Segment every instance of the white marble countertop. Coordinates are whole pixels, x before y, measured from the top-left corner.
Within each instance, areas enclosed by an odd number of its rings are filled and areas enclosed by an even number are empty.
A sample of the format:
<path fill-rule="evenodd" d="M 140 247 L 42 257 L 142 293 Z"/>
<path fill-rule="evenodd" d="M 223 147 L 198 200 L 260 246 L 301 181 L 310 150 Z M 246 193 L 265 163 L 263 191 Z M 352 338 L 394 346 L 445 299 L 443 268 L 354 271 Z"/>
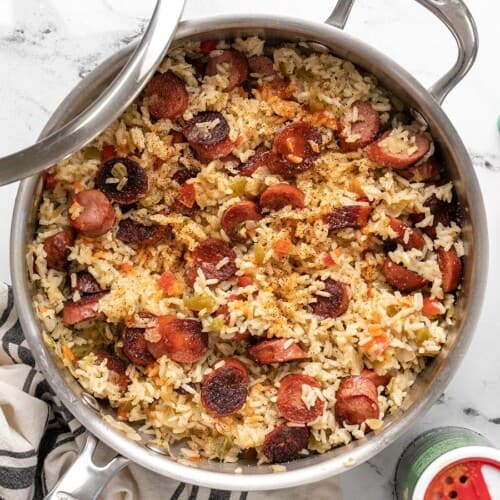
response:
<path fill-rule="evenodd" d="M 2 109 L 0 113 L 0 156 L 32 143 L 56 106 L 75 84 L 107 56 L 140 35 L 153 8 L 154 0 L 88 0 L 84 2 L 68 2 L 64 0 L 1 0 L 0 5 L 0 99 Z M 500 365 L 498 361 L 500 346 L 499 294 L 500 262 L 490 258 L 489 276 L 484 307 L 473 344 L 457 374 L 442 397 L 422 420 L 415 425 L 408 434 L 372 460 L 343 475 L 341 481 L 344 499 L 365 499 L 368 487 L 371 500 L 391 499 L 391 484 L 395 463 L 404 445 L 425 428 L 442 425 L 461 425 L 477 429 L 500 447 Z M 500 113 L 498 38 L 499 2 L 468 1 L 479 28 L 480 46 L 478 59 L 470 73 L 448 97 L 443 106 L 474 158 L 487 209 L 490 235 L 491 257 L 500 246 L 500 137 L 495 121 Z M 409 0 L 358 0 L 347 26 L 349 32 L 387 53 L 428 86 L 452 65 L 455 55 L 454 43 L 446 29 L 416 2 Z M 328 16 L 333 2 L 325 0 L 311 2 L 255 0 L 187 0 L 185 19 L 225 13 L 254 12 L 287 15 L 320 21 Z M 8 245 L 10 221 L 17 185 L 10 185 L 0 190 L 0 269 L 0 278 L 9 282 Z M 323 494 L 315 498 L 329 498 Z"/>

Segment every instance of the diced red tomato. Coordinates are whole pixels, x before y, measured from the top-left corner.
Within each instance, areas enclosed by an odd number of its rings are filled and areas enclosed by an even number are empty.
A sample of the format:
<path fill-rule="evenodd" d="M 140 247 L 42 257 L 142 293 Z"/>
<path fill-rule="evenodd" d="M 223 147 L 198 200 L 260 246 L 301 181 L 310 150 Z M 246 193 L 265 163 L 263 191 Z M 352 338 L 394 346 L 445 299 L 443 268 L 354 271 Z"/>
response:
<path fill-rule="evenodd" d="M 274 243 L 273 248 L 276 254 L 281 258 L 287 256 L 291 251 L 293 247 L 293 245 L 290 239 L 286 237 L 278 240 Z"/>
<path fill-rule="evenodd" d="M 249 276 L 242 276 L 238 278 L 238 286 L 243 287 L 253 284 L 253 278 Z"/>
<path fill-rule="evenodd" d="M 442 314 L 443 312 L 441 304 L 437 299 L 433 299 L 426 296 L 423 300 L 422 312 L 426 317 L 431 318 Z"/>
<path fill-rule="evenodd" d="M 104 145 L 101 151 L 101 160 L 104 162 L 112 158 L 117 156 L 116 148 L 112 145 Z"/>
<path fill-rule="evenodd" d="M 323 259 L 323 264 L 327 266 L 332 266 L 336 263 L 335 262 L 330 254 L 327 254 Z"/>
<path fill-rule="evenodd" d="M 177 296 L 180 292 L 180 285 L 177 280 L 175 276 L 171 271 L 167 270 L 161 275 L 158 282 L 158 286 L 166 295 L 171 296 Z"/>
<path fill-rule="evenodd" d="M 195 202 L 195 198 L 196 194 L 195 188 L 193 184 L 184 184 L 179 191 L 176 197 L 176 201 L 189 208 L 192 208 Z"/>
<path fill-rule="evenodd" d="M 133 265 L 127 262 L 125 262 L 121 264 L 120 267 L 121 272 L 125 273 L 126 274 L 130 273 L 133 269 Z"/>
<path fill-rule="evenodd" d="M 368 342 L 360 346 L 360 350 L 369 354 L 375 357 L 381 356 L 389 344 L 390 340 L 386 332 L 382 328 L 375 326 L 369 327 L 369 331 L 372 339 Z"/>

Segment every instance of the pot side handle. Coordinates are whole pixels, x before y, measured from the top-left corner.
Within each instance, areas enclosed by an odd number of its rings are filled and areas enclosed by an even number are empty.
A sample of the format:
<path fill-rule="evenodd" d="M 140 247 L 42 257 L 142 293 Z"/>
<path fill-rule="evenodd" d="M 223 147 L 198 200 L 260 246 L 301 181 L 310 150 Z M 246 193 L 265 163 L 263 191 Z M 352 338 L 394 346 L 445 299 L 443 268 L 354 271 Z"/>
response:
<path fill-rule="evenodd" d="M 98 466 L 93 463 L 92 456 L 97 445 L 98 441 L 92 434 L 88 433 L 86 442 L 82 451 L 76 460 L 64 474 L 62 478 L 47 495 L 43 500 L 95 500 L 106 485 L 116 473 L 131 461 L 123 456 L 117 456 L 103 466 Z"/>
<path fill-rule="evenodd" d="M 453 35 L 458 47 L 458 57 L 453 67 L 429 88 L 429 92 L 440 105 L 447 95 L 469 71 L 475 60 L 478 49 L 478 36 L 476 24 L 470 12 L 462 0 L 416 0 L 434 14 L 443 22 Z M 325 22 L 342 30 L 346 23 L 355 0 L 338 0 L 333 12 Z"/>

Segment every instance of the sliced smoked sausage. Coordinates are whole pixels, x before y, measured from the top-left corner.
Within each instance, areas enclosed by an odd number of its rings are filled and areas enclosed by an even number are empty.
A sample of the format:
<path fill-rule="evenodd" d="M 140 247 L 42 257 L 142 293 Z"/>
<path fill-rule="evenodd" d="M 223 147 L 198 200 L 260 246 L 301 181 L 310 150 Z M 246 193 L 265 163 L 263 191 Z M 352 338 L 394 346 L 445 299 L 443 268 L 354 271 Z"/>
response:
<path fill-rule="evenodd" d="M 338 422 L 350 425 L 358 425 L 362 423 L 367 419 L 375 419 L 379 417 L 379 409 L 377 388 L 372 380 L 363 376 L 349 376 L 342 379 L 336 392 L 335 415 Z"/>
<path fill-rule="evenodd" d="M 387 282 L 394 288 L 402 292 L 408 293 L 419 289 L 428 284 L 427 280 L 415 272 L 409 270 L 405 267 L 392 261 L 390 258 L 386 258 L 383 265 L 382 272 Z"/>
<path fill-rule="evenodd" d="M 201 162 L 208 162 L 215 159 L 225 157 L 230 154 L 234 147 L 234 143 L 230 140 L 229 133 L 230 132 L 228 123 L 222 114 L 218 112 L 207 111 L 198 113 L 184 126 L 182 132 L 197 155 Z"/>
<path fill-rule="evenodd" d="M 462 262 L 453 246 L 448 250 L 443 249 L 445 248 L 440 247 L 437 252 L 438 256 L 438 263 L 442 277 L 442 288 L 445 293 L 454 291 L 459 285 L 462 275 Z"/>
<path fill-rule="evenodd" d="M 148 226 L 137 223 L 130 219 L 124 219 L 120 221 L 116 235 L 117 239 L 133 247 L 141 247 L 154 245 L 160 242 L 165 236 L 167 227 L 154 224 Z"/>
<path fill-rule="evenodd" d="M 233 249 L 226 243 L 220 240 L 209 238 L 198 245 L 192 253 L 192 266 L 187 270 L 186 277 L 187 283 L 192 286 L 198 274 L 198 270 L 201 270 L 206 279 L 215 279 L 219 281 L 223 281 L 228 279 L 234 275 L 236 271 L 236 265 L 235 263 L 236 255 Z M 226 262 L 222 265 L 221 266 L 221 262 Z"/>
<path fill-rule="evenodd" d="M 201 400 L 203 405 L 208 412 L 218 417 L 224 417 L 232 415 L 238 411 L 244 406 L 248 392 L 249 379 L 247 371 L 243 364 L 237 360 L 232 358 L 228 358 L 216 363 L 216 367 L 212 372 L 205 376 L 201 385 Z"/>
<path fill-rule="evenodd" d="M 268 164 L 268 168 L 272 173 L 288 177 L 293 177 L 309 169 L 314 161 L 319 155 L 322 142 L 322 138 L 319 130 L 308 123 L 304 122 L 296 122 L 288 125 L 274 138 L 272 151 L 277 158 Z"/>
<path fill-rule="evenodd" d="M 64 323 L 68 325 L 73 325 L 82 321 L 96 317 L 98 314 L 98 306 L 99 300 L 108 292 L 101 292 L 91 295 L 87 295 L 76 301 L 69 301 L 64 303 L 63 310 L 63 314 L 62 318 Z"/>
<path fill-rule="evenodd" d="M 310 431 L 308 427 L 293 427 L 283 424 L 273 429 L 265 438 L 263 446 L 263 453 L 272 463 L 281 463 L 291 461 L 300 457 L 301 450 L 306 449 L 309 441 Z"/>
<path fill-rule="evenodd" d="M 43 246 L 46 256 L 47 268 L 62 271 L 67 267 L 68 263 L 67 259 L 70 253 L 70 247 L 73 246 L 75 239 L 73 229 L 64 229 L 46 239 Z"/>
<path fill-rule="evenodd" d="M 383 134 L 381 138 L 367 146 L 366 151 L 369 158 L 380 166 L 396 169 L 404 169 L 414 164 L 420 160 L 428 153 L 431 146 L 430 140 L 424 134 L 418 134 L 412 131 L 407 131 L 408 142 L 399 138 L 399 133 L 392 130 Z"/>
<path fill-rule="evenodd" d="M 259 146 L 256 150 L 254 155 L 249 158 L 246 163 L 242 163 L 236 168 L 238 175 L 250 177 L 259 167 L 267 167 L 272 160 L 272 153 L 263 146 Z"/>
<path fill-rule="evenodd" d="M 328 294 L 330 296 L 319 295 L 315 295 L 316 302 L 312 304 L 312 309 L 315 315 L 325 318 L 335 318 L 340 316 L 345 313 L 349 305 L 349 286 L 336 280 L 335 280 L 329 278 L 325 280 L 323 292 Z"/>
<path fill-rule="evenodd" d="M 423 205 L 429 208 L 430 212 L 433 216 L 433 222 L 432 226 L 428 226 L 421 229 L 432 239 L 436 239 L 436 229 L 439 224 L 441 224 L 445 227 L 450 226 L 452 222 L 460 218 L 459 211 L 459 207 L 457 203 L 453 201 L 450 203 L 439 199 L 434 195 L 432 195 L 426 199 Z M 415 214 L 417 215 L 423 218 L 423 214 Z M 417 217 L 417 221 L 419 217 Z"/>
<path fill-rule="evenodd" d="M 122 332 L 123 351 L 126 357 L 132 362 L 137 365 L 145 366 L 154 362 L 155 359 L 148 350 L 148 344 L 144 336 L 145 330 L 140 328 L 129 328 L 125 327 Z"/>
<path fill-rule="evenodd" d="M 172 316 L 160 316 L 158 319 L 158 331 L 161 337 L 158 342 L 147 342 L 148 349 L 155 359 L 157 359 L 164 355 L 179 363 L 193 363 L 200 360 L 205 354 L 208 347 L 208 337 L 207 333 L 203 332 L 199 321 L 192 319 L 179 319 Z"/>
<path fill-rule="evenodd" d="M 116 157 L 110 159 L 103 164 L 98 173 L 96 179 L 96 186 L 112 201 L 122 205 L 129 205 L 135 203 L 147 193 L 148 189 L 148 177 L 146 171 L 136 162 L 129 158 Z"/>
<path fill-rule="evenodd" d="M 101 292 L 102 290 L 99 284 L 92 274 L 86 271 L 83 271 L 76 273 L 76 279 L 75 286 L 71 288 L 73 291 L 77 291 L 81 294 L 87 295 Z"/>
<path fill-rule="evenodd" d="M 375 372 L 375 371 L 367 369 L 363 369 L 360 375 L 372 381 L 377 387 L 380 386 L 387 386 L 393 377 L 390 374 L 380 375 Z"/>
<path fill-rule="evenodd" d="M 95 355 L 97 363 L 101 363 L 105 360 L 107 369 L 113 372 L 117 375 L 117 384 L 123 391 L 128 387 L 129 380 L 126 374 L 127 363 L 123 360 L 117 356 L 109 353 L 101 352 Z"/>
<path fill-rule="evenodd" d="M 314 388 L 320 388 L 319 383 L 313 378 L 309 376 L 300 374 L 289 374 L 281 379 L 277 399 L 277 404 L 280 415 L 289 421 L 297 423 L 307 424 L 312 422 L 318 418 L 323 412 L 325 404 L 318 396 L 309 406 L 302 399 L 304 385 Z"/>
<path fill-rule="evenodd" d="M 406 250 L 414 249 L 422 250 L 425 245 L 425 241 L 423 237 L 420 232 L 412 228 L 399 219 L 394 217 L 390 217 L 389 223 L 391 228 L 396 234 L 396 236 L 393 240 L 398 244 L 402 245 Z"/>
<path fill-rule="evenodd" d="M 241 85 L 248 77 L 249 66 L 246 57 L 240 52 L 233 49 L 228 49 L 214 55 L 210 55 L 208 63 L 206 67 L 205 74 L 208 76 L 212 76 L 216 74 L 220 71 L 220 67 L 226 64 L 228 65 L 228 82 L 225 91 L 229 92 L 237 86 Z"/>
<path fill-rule="evenodd" d="M 405 169 L 398 170 L 397 173 L 412 182 L 422 182 L 432 180 L 439 178 L 441 167 L 438 161 L 433 156 L 421 164 L 417 166 L 413 166 Z"/>
<path fill-rule="evenodd" d="M 281 183 L 268 187 L 261 195 L 259 201 L 260 207 L 275 211 L 287 206 L 300 209 L 304 208 L 304 193 L 299 189 L 287 183 Z"/>
<path fill-rule="evenodd" d="M 232 241 L 239 242 L 245 242 L 250 236 L 245 232 L 243 234 L 242 230 L 245 222 L 250 221 L 257 221 L 262 219 L 257 206 L 254 202 L 248 200 L 244 200 L 228 207 L 221 216 L 221 227 Z"/>
<path fill-rule="evenodd" d="M 275 76 L 277 74 L 274 68 L 274 64 L 272 59 L 264 55 L 259 55 L 255 56 L 251 56 L 248 61 L 250 76 L 254 76 L 266 78 Z"/>
<path fill-rule="evenodd" d="M 372 209 L 369 205 L 348 205 L 347 206 L 337 207 L 333 208 L 330 213 L 326 214 L 323 218 L 323 221 L 328 225 L 330 230 L 335 230 L 349 228 L 360 229 L 365 226 L 368 222 Z"/>
<path fill-rule="evenodd" d="M 376 139 L 380 126 L 380 121 L 378 112 L 367 102 L 359 101 L 355 101 L 352 105 L 343 115 L 340 120 L 340 130 L 339 139 L 340 147 L 343 152 L 355 151 L 366 146 Z"/>
<path fill-rule="evenodd" d="M 78 232 L 86 236 L 95 238 L 108 232 L 115 225 L 115 211 L 110 201 L 101 191 L 95 190 L 82 191 L 74 196 L 71 206 L 70 223 Z"/>
<path fill-rule="evenodd" d="M 302 348 L 296 343 L 288 339 L 280 338 L 278 339 L 264 340 L 252 346 L 248 347 L 248 353 L 253 360 L 262 364 L 269 364 L 286 362 L 291 361 L 307 359 L 308 357 Z"/>
<path fill-rule="evenodd" d="M 151 117 L 157 120 L 162 119 L 167 119 L 174 120 L 183 114 L 188 105 L 189 97 L 186 87 L 183 81 L 171 71 L 164 73 L 154 75 L 146 87 L 144 93 L 148 100 L 147 106 Z"/>

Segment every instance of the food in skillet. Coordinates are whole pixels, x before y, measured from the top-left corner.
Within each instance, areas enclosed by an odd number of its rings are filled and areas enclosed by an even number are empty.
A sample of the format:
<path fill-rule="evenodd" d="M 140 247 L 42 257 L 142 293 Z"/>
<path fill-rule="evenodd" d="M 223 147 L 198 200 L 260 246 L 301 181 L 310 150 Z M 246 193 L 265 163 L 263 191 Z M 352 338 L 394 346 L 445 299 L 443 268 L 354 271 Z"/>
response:
<path fill-rule="evenodd" d="M 46 176 L 36 235 L 29 249 L 28 265 L 36 290 L 34 301 L 47 341 L 85 389 L 118 410 L 115 424 L 133 438 L 139 438 L 131 423 L 164 448 L 185 439 L 180 458 L 193 462 L 203 457 L 232 461 L 254 449 L 260 462 L 284 462 L 315 452 L 325 452 L 382 427 L 385 415 L 397 410 L 421 369 L 439 352 L 454 321 L 455 294 L 461 285 L 463 246 L 455 194 L 428 131 L 410 118 L 399 101 L 351 64 L 332 55 L 311 53 L 296 45 L 265 46 L 263 41 L 253 37 L 231 43 L 216 40 L 172 50 L 138 100 L 89 146 L 52 168 Z"/>

